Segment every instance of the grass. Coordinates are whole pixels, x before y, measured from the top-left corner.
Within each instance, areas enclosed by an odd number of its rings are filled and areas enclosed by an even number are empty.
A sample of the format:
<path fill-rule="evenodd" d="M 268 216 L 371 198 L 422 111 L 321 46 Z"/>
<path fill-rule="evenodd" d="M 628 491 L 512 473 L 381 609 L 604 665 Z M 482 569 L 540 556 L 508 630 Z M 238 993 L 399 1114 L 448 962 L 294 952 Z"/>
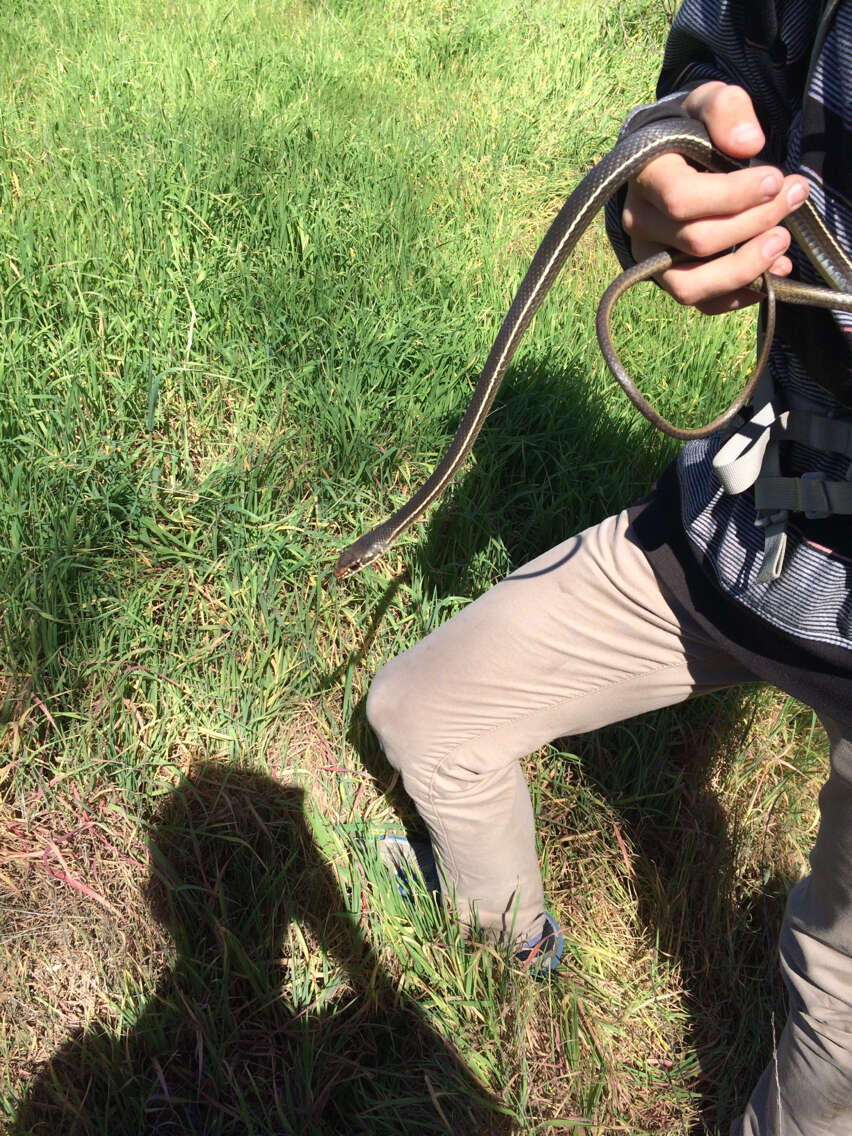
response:
<path fill-rule="evenodd" d="M 468 468 L 446 500 L 383 562 L 341 588 L 329 579 L 338 549 L 419 485 L 449 441 L 502 316 L 551 215 L 582 172 L 611 145 L 627 108 L 650 96 L 670 13 L 660 0 L 448 4 L 438 0 L 294 2 L 20 0 L 2 13 L 0 152 L 0 809 L 0 1103 L 7 1132 L 377 1133 L 722 1133 L 768 1056 L 769 1015 L 782 1013 L 770 948 L 787 886 L 804 871 L 826 751 L 810 712 L 767 691 L 733 694 L 549 746 L 528 761 L 549 897 L 567 932 L 567 964 L 554 984 L 537 988 L 486 944 L 467 944 L 430 904 L 403 905 L 369 856 L 370 835 L 414 820 L 364 724 L 363 699 L 375 669 L 532 554 L 643 494 L 674 451 L 615 392 L 594 348 L 593 309 L 615 265 L 599 226 L 589 234 L 527 335 Z M 750 317 L 706 322 L 654 299 L 626 301 L 617 332 L 630 365 L 668 418 L 704 422 L 731 399 L 749 356 Z"/>

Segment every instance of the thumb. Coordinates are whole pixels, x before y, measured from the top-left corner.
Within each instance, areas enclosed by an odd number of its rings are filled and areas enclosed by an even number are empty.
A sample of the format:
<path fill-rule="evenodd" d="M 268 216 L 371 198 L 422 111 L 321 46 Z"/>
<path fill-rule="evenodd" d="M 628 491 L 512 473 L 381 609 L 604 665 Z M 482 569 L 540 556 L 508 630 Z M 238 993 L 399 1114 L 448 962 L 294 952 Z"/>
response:
<path fill-rule="evenodd" d="M 765 137 L 757 118 L 751 98 L 743 88 L 719 82 L 710 82 L 698 87 L 688 95 L 684 103 L 684 108 L 689 115 L 699 120 L 704 124 L 713 143 L 719 150 L 734 158 L 745 159 L 757 155 L 765 144 Z"/>

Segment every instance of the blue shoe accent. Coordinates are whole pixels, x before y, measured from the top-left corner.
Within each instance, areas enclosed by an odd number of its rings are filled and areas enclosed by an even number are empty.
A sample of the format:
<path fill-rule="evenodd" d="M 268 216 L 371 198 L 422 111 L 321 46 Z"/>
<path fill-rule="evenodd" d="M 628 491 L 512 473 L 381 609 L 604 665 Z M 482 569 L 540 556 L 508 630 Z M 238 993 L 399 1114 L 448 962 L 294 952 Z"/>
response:
<path fill-rule="evenodd" d="M 399 893 L 406 900 L 413 900 L 413 892 L 424 887 L 438 901 L 441 895 L 440 876 L 430 841 L 415 839 L 411 840 L 403 836 L 389 834 L 381 837 L 377 844 L 380 860 L 394 872 Z"/>
<path fill-rule="evenodd" d="M 549 913 L 545 912 L 543 927 L 539 934 L 526 941 L 515 953 L 515 958 L 529 974 L 541 979 L 555 971 L 561 960 L 564 944 L 562 932 L 556 921 Z"/>

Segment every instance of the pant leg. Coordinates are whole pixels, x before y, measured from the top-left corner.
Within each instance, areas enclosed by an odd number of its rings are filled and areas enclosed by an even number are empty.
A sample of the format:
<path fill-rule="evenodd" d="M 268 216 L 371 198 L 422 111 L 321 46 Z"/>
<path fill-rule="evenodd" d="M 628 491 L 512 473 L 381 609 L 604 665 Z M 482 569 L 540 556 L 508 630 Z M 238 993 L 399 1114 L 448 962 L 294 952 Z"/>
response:
<path fill-rule="evenodd" d="M 541 930 L 543 892 L 536 851 L 533 811 L 519 759 L 556 737 L 582 733 L 645 711 L 676 703 L 698 692 L 749 680 L 753 677 L 694 629 L 683 626 L 660 592 L 646 557 L 632 538 L 624 512 L 570 539 L 517 571 L 378 673 L 368 696 L 367 714 L 391 764 L 396 767 L 428 828 L 446 879 L 455 894 L 461 917 L 474 905 L 481 927 L 521 940 Z"/>
<path fill-rule="evenodd" d="M 820 794 L 820 826 L 811 858 L 811 874 L 794 888 L 789 896 L 780 938 L 781 969 L 790 994 L 790 1014 L 778 1044 L 776 1056 L 765 1071 L 741 1119 L 732 1127 L 732 1136 L 852 1136 L 852 728 L 824 719 L 831 746 L 830 775 Z"/>

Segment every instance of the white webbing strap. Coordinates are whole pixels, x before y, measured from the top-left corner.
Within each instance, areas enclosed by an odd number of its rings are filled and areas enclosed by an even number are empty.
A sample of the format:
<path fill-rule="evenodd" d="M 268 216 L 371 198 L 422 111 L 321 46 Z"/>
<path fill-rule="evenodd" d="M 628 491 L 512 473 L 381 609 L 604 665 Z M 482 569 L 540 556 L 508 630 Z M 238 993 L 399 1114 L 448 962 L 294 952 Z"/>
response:
<path fill-rule="evenodd" d="M 765 583 L 778 578 L 783 568 L 787 544 L 787 524 L 789 517 L 789 509 L 781 508 L 773 511 L 761 510 L 756 507 L 756 525 L 764 530 L 764 547 L 763 558 L 756 579 L 760 583 Z M 789 421 L 789 415 L 785 412 L 777 416 L 770 430 L 770 437 L 767 445 L 763 464 L 755 483 L 755 491 L 765 477 L 781 477 L 779 434 Z"/>
<path fill-rule="evenodd" d="M 786 551 L 787 537 L 787 522 L 790 513 L 786 510 L 782 510 L 770 516 L 758 514 L 757 522 L 764 531 L 764 551 L 760 569 L 756 578 L 758 583 L 765 583 L 778 578 L 782 570 Z"/>
<path fill-rule="evenodd" d="M 852 459 L 852 422 L 827 417 L 804 411 L 778 411 L 774 404 L 772 379 L 764 371 L 757 392 L 761 408 L 725 442 L 713 459 L 714 470 L 726 494 L 736 495 L 754 486 L 756 524 L 764 530 L 764 555 L 756 581 L 767 582 L 777 578 L 782 571 L 787 541 L 787 521 L 791 512 L 800 512 L 809 518 L 823 518 L 835 514 L 852 514 L 852 480 L 828 481 L 822 472 L 806 473 L 799 477 L 781 476 L 780 442 L 797 442 L 824 453 L 836 453 Z M 852 478 L 851 464 L 848 477 Z"/>
<path fill-rule="evenodd" d="M 772 436 L 772 427 L 781 419 L 786 418 L 786 413 L 779 416 L 770 400 L 728 439 L 713 458 L 714 471 L 727 494 L 736 495 L 743 492 L 755 483 L 763 466 L 767 448 Z"/>

